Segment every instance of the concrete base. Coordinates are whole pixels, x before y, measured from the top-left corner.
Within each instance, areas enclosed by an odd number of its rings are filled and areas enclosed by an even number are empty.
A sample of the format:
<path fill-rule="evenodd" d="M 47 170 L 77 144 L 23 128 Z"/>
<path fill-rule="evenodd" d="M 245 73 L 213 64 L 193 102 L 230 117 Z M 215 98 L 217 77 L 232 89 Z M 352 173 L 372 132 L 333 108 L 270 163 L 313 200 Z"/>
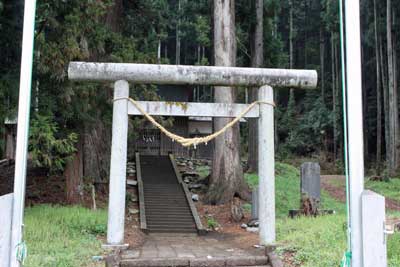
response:
<path fill-rule="evenodd" d="M 103 244 L 102 247 L 105 250 L 120 250 L 118 251 L 127 250 L 129 248 L 129 244 Z"/>

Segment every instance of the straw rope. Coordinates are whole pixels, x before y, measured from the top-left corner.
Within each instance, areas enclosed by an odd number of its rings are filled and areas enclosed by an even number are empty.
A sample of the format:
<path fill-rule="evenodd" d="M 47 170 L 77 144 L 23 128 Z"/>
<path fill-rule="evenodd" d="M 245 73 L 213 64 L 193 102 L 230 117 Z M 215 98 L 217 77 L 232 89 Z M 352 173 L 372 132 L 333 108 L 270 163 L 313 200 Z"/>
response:
<path fill-rule="evenodd" d="M 274 107 L 277 106 L 273 103 L 262 101 L 256 101 L 252 103 L 244 110 L 234 119 L 228 123 L 222 128 L 216 132 L 207 136 L 202 137 L 188 138 L 183 137 L 175 134 L 169 131 L 165 128 L 159 123 L 139 105 L 139 103 L 133 99 L 128 97 L 115 98 L 114 101 L 123 100 L 128 100 L 142 113 L 145 118 L 149 121 L 163 133 L 171 139 L 181 144 L 182 146 L 187 147 L 194 146 L 195 149 L 198 144 L 203 143 L 207 145 L 207 143 L 224 133 L 225 131 L 233 126 L 242 118 L 254 107 L 259 104 L 266 104 Z"/>

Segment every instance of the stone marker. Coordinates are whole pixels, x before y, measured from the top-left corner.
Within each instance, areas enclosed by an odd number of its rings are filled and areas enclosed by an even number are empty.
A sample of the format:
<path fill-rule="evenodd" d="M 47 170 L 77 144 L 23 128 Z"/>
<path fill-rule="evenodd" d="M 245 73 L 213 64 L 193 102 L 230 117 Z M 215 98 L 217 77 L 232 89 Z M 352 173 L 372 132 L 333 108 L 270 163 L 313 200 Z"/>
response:
<path fill-rule="evenodd" d="M 319 201 L 320 199 L 320 167 L 318 163 L 314 162 L 306 162 L 301 165 L 301 192 L 302 194 L 306 194 L 310 197 L 314 199 Z"/>
<path fill-rule="evenodd" d="M 306 162 L 301 165 L 301 209 L 303 214 L 307 216 L 314 215 L 318 215 L 318 212 L 320 200 L 320 167 L 318 163 Z"/>
<path fill-rule="evenodd" d="M 252 201 L 251 212 L 251 216 L 252 220 L 258 220 L 258 205 L 259 207 L 258 198 L 258 187 L 255 187 L 252 192 Z"/>

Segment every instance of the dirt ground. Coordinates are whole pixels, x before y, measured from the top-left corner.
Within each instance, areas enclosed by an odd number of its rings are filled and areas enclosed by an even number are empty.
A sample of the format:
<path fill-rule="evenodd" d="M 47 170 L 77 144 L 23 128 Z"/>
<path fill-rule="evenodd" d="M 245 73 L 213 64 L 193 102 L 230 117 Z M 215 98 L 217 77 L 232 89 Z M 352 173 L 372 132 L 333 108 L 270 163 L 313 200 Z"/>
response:
<path fill-rule="evenodd" d="M 321 178 L 321 185 L 322 189 L 326 190 L 332 197 L 342 202 L 346 202 L 346 195 L 345 188 L 339 187 L 334 185 L 331 181 L 334 180 L 344 181 L 345 180 L 345 176 L 341 175 L 322 175 Z M 400 204 L 399 202 L 392 199 L 386 197 L 386 208 L 392 210 L 400 211 Z"/>

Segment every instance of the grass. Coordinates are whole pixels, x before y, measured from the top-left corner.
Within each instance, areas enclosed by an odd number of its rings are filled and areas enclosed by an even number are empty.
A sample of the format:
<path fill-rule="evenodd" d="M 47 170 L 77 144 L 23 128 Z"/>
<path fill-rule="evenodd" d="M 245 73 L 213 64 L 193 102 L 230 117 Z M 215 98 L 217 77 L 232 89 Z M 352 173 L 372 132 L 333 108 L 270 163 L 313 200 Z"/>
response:
<path fill-rule="evenodd" d="M 40 205 L 31 208 L 27 208 L 25 212 L 25 236 L 28 249 L 28 258 L 24 265 L 28 267 L 51 266 L 63 267 L 90 266 L 96 266 L 92 262 L 92 256 L 98 255 L 102 255 L 101 243 L 96 236 L 105 234 L 107 216 L 105 210 L 93 211 L 80 207 L 67 207 L 44 205 Z"/>
<path fill-rule="evenodd" d="M 372 190 L 384 196 L 393 200 L 398 201 L 400 202 L 400 179 L 398 178 L 392 178 L 394 179 L 390 179 L 387 181 L 374 181 L 367 179 L 365 179 L 365 188 Z M 343 179 L 330 179 L 329 183 L 334 186 L 339 187 L 345 187 L 345 180 Z"/>
<path fill-rule="evenodd" d="M 339 266 L 341 258 L 346 249 L 346 227 L 345 204 L 338 201 L 329 196 L 326 192 L 322 190 L 322 208 L 327 209 L 334 209 L 337 214 L 315 217 L 302 217 L 294 219 L 288 219 L 288 210 L 298 208 L 300 199 L 300 184 L 299 171 L 293 166 L 283 163 L 276 163 L 276 204 L 277 226 L 278 253 L 282 254 L 287 253 L 291 254 L 293 258 L 293 262 L 298 266 L 309 267 Z M 388 267 L 400 266 L 400 256 L 398 252 L 400 248 L 400 236 L 398 233 L 389 237 L 388 242 Z M 254 174 L 246 174 L 245 179 L 251 187 L 255 187 L 258 183 L 258 177 Z M 380 190 L 393 195 L 399 192 L 399 188 L 393 187 L 385 187 Z M 390 212 L 391 216 L 399 215 L 399 213 Z M 377 188 L 378 185 L 372 184 L 371 187 Z"/>
<path fill-rule="evenodd" d="M 322 191 L 322 207 L 328 209 L 334 209 L 337 213 L 333 215 L 320 216 L 315 218 L 305 217 L 293 219 L 288 219 L 288 210 L 298 208 L 300 203 L 300 184 L 299 171 L 293 166 L 282 163 L 276 163 L 276 201 L 278 252 L 291 254 L 297 266 L 314 267 L 339 266 L 342 255 L 346 248 L 346 238 L 345 231 L 346 227 L 345 205 L 330 197 L 326 192 Z M 50 266 L 66 267 L 79 266 L 100 266 L 93 263 L 91 257 L 102 253 L 98 235 L 104 235 L 106 231 L 106 211 L 102 210 L 96 212 L 80 207 L 68 207 L 41 205 L 26 209 L 25 222 L 25 235 L 28 247 L 28 256 L 25 266 L 31 267 Z M 392 180 L 388 183 L 382 182 L 367 182 L 367 187 L 394 199 L 399 198 L 400 184 L 398 180 Z M 388 243 L 388 267 L 400 266 L 400 234 L 389 236 Z M 246 174 L 245 179 L 253 189 L 258 183 L 258 177 L 254 174 Z M 200 176 L 205 177 L 209 174 L 209 167 L 200 167 Z M 390 216 L 400 217 L 400 213 L 389 211 Z M 251 209 L 248 203 L 245 209 Z M 338 180 L 338 186 L 342 186 Z M 214 223 L 210 219 L 210 224 Z"/>
<path fill-rule="evenodd" d="M 276 180 L 275 184 L 276 188 L 276 214 L 278 218 L 283 218 L 288 216 L 288 211 L 291 209 L 298 209 L 300 205 L 300 185 L 299 170 L 291 165 L 283 163 L 276 163 Z M 345 208 L 344 204 L 338 202 L 327 194 L 326 192 L 322 191 L 322 200 L 321 204 L 323 209 L 333 209 L 338 212 L 345 212 Z M 245 174 L 245 178 L 250 187 L 253 188 L 258 185 L 258 175 L 250 173 L 252 174 Z"/>
<path fill-rule="evenodd" d="M 365 187 L 374 191 L 389 198 L 400 202 L 400 179 L 396 178 L 394 178 L 389 180 L 386 182 L 366 180 Z"/>

